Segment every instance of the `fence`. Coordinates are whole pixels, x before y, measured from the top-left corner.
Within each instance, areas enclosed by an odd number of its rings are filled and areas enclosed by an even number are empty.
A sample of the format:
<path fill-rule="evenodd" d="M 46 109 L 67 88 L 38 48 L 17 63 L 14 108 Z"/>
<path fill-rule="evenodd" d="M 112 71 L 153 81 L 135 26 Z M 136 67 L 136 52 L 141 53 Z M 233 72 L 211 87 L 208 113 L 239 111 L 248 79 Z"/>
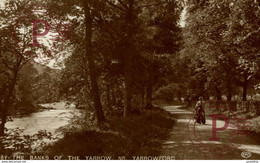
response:
<path fill-rule="evenodd" d="M 235 112 L 237 111 L 242 112 L 249 113 L 257 115 L 260 115 L 260 101 L 230 101 L 232 102 L 224 101 L 207 101 L 205 107 L 208 108 L 220 111 L 226 111 L 227 109 L 232 111 Z"/>

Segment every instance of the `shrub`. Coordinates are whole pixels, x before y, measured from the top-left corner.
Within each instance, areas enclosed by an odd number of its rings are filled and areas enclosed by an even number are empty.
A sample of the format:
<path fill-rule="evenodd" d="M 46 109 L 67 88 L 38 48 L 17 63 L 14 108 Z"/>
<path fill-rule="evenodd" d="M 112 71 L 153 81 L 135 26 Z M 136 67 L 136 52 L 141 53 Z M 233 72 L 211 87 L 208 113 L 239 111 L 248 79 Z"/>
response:
<path fill-rule="evenodd" d="M 30 158 L 28 156 L 32 153 L 39 151 L 41 147 L 46 145 L 52 141 L 54 141 L 58 139 L 58 138 L 53 135 L 45 130 L 41 130 L 37 133 L 33 135 L 20 135 L 23 131 L 23 129 L 17 128 L 13 129 L 9 129 L 4 135 L 0 137 L 0 152 L 1 154 L 5 154 L 6 156 L 11 157 L 17 154 L 24 155 L 26 160 Z"/>
<path fill-rule="evenodd" d="M 172 127 L 175 121 L 168 114 L 163 111 L 159 110 L 153 110 L 151 111 L 142 111 L 140 116 L 131 116 L 126 118 L 120 117 L 116 117 L 112 118 L 107 121 L 106 131 L 102 130 L 86 130 L 86 129 L 76 132 L 67 132 L 63 138 L 51 145 L 45 147 L 44 153 L 50 156 L 59 155 L 64 155 L 63 159 L 69 159 L 65 156 L 71 155 L 75 155 L 80 156 L 81 159 L 85 159 L 85 156 L 111 156 L 116 159 L 120 156 L 125 156 L 131 160 L 133 155 L 148 155 L 150 156 L 159 155 L 159 153 L 151 147 L 158 147 L 158 149 L 160 145 L 160 141 L 166 137 L 169 131 Z"/>
<path fill-rule="evenodd" d="M 258 118 L 255 118 L 251 120 L 252 124 L 251 129 L 252 130 L 257 133 L 260 133 L 260 117 L 256 117 Z"/>
<path fill-rule="evenodd" d="M 174 100 L 175 96 L 176 98 L 176 94 L 179 90 L 179 87 L 178 86 L 174 84 L 171 84 L 160 88 L 155 92 L 154 97 L 156 99 L 164 100 L 169 102 Z"/>

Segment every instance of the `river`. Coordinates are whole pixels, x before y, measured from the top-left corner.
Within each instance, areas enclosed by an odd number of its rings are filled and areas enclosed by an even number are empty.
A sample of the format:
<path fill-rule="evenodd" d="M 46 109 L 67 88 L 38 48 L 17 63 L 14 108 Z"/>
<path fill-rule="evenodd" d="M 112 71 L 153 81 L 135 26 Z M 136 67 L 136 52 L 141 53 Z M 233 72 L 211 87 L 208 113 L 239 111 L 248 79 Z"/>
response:
<path fill-rule="evenodd" d="M 48 132 L 55 133 L 55 131 L 59 128 L 68 124 L 70 119 L 77 110 L 74 105 L 65 106 L 65 102 L 57 102 L 55 103 L 45 104 L 41 104 L 41 106 L 48 108 L 53 108 L 51 109 L 47 109 L 40 112 L 36 112 L 31 114 L 28 116 L 20 118 L 13 118 L 13 121 L 8 121 L 6 124 L 6 128 L 9 129 L 16 129 L 14 128 L 24 129 L 24 131 L 19 134 L 26 135 L 33 135 L 37 133 L 41 130 L 45 130 Z"/>

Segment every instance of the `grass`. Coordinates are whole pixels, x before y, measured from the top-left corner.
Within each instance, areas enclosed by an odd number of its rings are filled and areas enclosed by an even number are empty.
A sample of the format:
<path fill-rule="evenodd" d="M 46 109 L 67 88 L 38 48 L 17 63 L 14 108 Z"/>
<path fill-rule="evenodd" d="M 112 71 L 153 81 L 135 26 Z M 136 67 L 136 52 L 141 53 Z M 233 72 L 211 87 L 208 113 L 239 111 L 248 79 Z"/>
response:
<path fill-rule="evenodd" d="M 159 150 L 161 145 L 162 140 L 166 139 L 175 122 L 175 120 L 168 114 L 162 110 L 156 109 L 157 110 L 142 111 L 140 115 L 131 116 L 126 118 L 120 117 L 115 117 L 107 120 L 107 125 L 106 130 L 84 130 L 76 132 L 66 133 L 64 137 L 53 144 L 45 147 L 43 154 L 49 155 L 51 159 L 56 155 L 62 155 L 64 159 L 68 159 L 67 156 L 80 156 L 80 159 L 85 159 L 85 156 L 110 156 L 114 159 L 118 159 L 119 156 L 124 156 L 128 159 L 132 159 L 132 156 L 160 156 Z"/>

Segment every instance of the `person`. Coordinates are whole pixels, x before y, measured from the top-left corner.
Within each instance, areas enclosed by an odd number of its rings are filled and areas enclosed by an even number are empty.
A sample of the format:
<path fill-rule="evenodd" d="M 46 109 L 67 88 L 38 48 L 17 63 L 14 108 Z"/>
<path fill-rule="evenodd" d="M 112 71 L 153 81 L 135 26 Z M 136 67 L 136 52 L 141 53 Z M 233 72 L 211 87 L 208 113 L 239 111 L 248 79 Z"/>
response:
<path fill-rule="evenodd" d="M 204 112 L 205 106 L 205 101 L 204 103 L 203 98 L 204 97 L 200 96 L 198 101 L 195 106 L 196 115 L 196 119 L 199 124 L 203 123 L 204 124 L 206 123 L 205 116 L 205 110 Z"/>

